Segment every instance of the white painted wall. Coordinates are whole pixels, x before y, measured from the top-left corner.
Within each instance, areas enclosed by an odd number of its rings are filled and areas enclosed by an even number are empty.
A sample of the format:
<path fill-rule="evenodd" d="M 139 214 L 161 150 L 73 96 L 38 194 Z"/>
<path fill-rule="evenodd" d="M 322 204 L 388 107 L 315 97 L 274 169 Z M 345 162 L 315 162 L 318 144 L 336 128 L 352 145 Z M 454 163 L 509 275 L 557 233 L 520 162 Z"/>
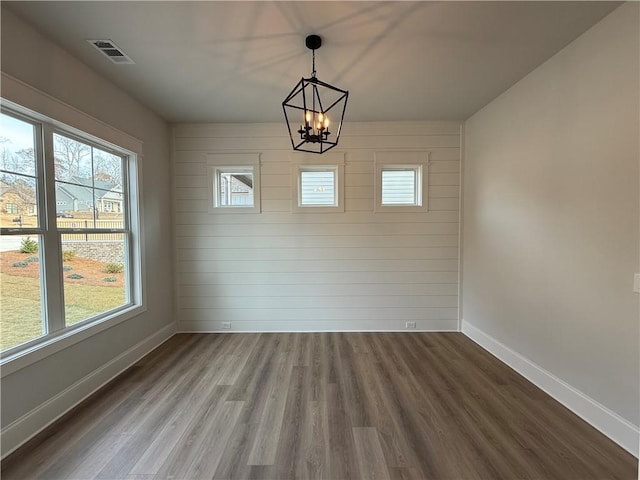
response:
<path fill-rule="evenodd" d="M 341 213 L 291 213 L 291 146 L 283 123 L 257 125 L 176 125 L 174 142 L 175 228 L 177 255 L 177 294 L 179 329 L 185 331 L 218 331 L 222 322 L 230 322 L 233 331 L 322 330 L 404 330 L 406 321 L 415 321 L 418 330 L 457 330 L 457 320 L 460 141 L 460 123 L 429 123 L 345 124 L 338 151 L 345 154 L 345 211 Z M 429 179 L 429 213 L 374 213 L 374 151 L 404 149 L 431 151 Z M 262 214 L 208 214 L 207 153 L 259 152 L 261 156 Z"/>
<path fill-rule="evenodd" d="M 43 36 L 7 9 L 2 8 L 1 68 L 3 72 L 143 141 L 144 156 L 142 160 L 144 233 L 146 262 L 146 294 L 148 309 L 145 313 L 2 378 L 2 400 L 3 454 L 34 433 L 139 355 L 156 345 L 173 332 L 172 303 L 172 267 L 171 220 L 169 127 L 163 120 Z M 9 98 L 20 104 L 20 98 Z"/>
<path fill-rule="evenodd" d="M 618 9 L 472 117 L 466 123 L 464 193 L 463 321 L 593 400 L 612 415 L 639 425 L 639 319 L 638 296 L 632 292 L 633 273 L 639 271 L 639 4 L 629 2 Z"/>

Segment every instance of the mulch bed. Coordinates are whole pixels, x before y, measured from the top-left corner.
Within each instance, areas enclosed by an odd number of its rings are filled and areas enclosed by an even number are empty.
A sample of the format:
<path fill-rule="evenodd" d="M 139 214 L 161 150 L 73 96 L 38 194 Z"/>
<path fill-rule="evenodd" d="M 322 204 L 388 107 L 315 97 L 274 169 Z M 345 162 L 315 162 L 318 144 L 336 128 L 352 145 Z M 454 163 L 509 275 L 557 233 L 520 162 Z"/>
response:
<path fill-rule="evenodd" d="M 105 273 L 105 263 L 86 258 L 76 257 L 71 260 L 63 263 L 72 269 L 62 272 L 66 282 L 76 284 L 115 287 L 122 287 L 124 283 L 124 273 Z M 39 277 L 39 262 L 26 260 L 34 257 L 37 258 L 39 254 L 25 254 L 18 251 L 6 251 L 0 253 L 0 273 L 18 276 L 35 278 Z M 72 274 L 79 274 L 84 277 L 80 279 L 72 279 L 67 277 Z M 26 263 L 27 267 L 20 267 L 12 266 L 17 263 Z M 109 277 L 117 279 L 113 282 L 105 282 L 104 279 Z"/>

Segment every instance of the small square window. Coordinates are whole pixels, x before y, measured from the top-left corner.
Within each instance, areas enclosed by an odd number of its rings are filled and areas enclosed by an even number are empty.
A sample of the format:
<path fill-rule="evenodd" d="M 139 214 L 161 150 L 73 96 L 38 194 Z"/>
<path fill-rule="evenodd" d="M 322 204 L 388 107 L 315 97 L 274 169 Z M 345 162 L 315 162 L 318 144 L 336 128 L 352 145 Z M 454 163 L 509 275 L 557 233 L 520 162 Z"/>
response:
<path fill-rule="evenodd" d="M 208 158 L 208 163 L 227 162 L 223 165 L 213 165 L 209 167 L 210 202 L 209 213 L 260 213 L 260 170 L 259 159 L 258 155 L 231 154 L 227 155 L 211 154 Z"/>
<path fill-rule="evenodd" d="M 292 212 L 299 213 L 344 212 L 343 198 L 344 194 L 344 154 L 335 154 L 321 160 L 303 159 L 294 163 L 292 171 Z"/>
<path fill-rule="evenodd" d="M 253 174 L 253 168 L 234 168 L 230 169 L 216 168 L 216 182 L 217 186 L 216 191 L 216 206 L 221 207 L 254 207 Z"/>
<path fill-rule="evenodd" d="M 300 172 L 299 206 L 337 206 L 336 172 L 335 169 L 306 169 L 303 167 Z"/>
<path fill-rule="evenodd" d="M 377 152 L 375 160 L 375 212 L 396 212 L 427 211 L 428 188 L 428 160 L 429 152 Z"/>
<path fill-rule="evenodd" d="M 381 205 L 410 205 L 417 206 L 421 205 L 420 185 L 421 171 L 421 167 L 416 167 L 394 168 L 383 167 L 381 173 Z"/>

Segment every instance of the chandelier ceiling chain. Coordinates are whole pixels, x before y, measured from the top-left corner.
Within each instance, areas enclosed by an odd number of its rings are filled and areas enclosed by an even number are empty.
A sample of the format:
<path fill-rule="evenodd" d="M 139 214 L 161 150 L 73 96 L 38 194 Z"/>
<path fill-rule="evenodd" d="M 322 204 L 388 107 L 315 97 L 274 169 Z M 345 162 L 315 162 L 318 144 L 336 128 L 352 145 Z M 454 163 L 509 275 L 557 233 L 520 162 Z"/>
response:
<path fill-rule="evenodd" d="M 312 70 L 310 78 L 302 78 L 282 103 L 286 122 L 293 149 L 306 152 L 322 154 L 337 145 L 340 134 L 349 92 L 321 81 L 317 77 L 315 62 L 315 52 L 322 44 L 322 39 L 316 35 L 308 35 L 305 41 L 307 48 L 312 49 Z M 330 116 L 339 120 L 335 128 L 335 134 L 329 130 L 331 122 Z M 299 130 L 292 130 L 291 123 L 294 125 L 299 123 Z"/>

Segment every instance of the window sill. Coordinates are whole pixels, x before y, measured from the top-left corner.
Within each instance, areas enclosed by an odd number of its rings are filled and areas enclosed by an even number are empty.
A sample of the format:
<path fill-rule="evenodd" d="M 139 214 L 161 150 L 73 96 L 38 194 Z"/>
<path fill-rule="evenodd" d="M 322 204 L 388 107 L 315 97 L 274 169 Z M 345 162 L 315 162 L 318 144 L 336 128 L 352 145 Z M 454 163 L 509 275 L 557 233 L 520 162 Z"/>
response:
<path fill-rule="evenodd" d="M 228 206 L 214 207 L 210 207 L 208 211 L 209 214 L 260 214 L 261 210 L 259 205 L 250 207 L 242 206 Z"/>
<path fill-rule="evenodd" d="M 0 379 L 5 377 L 89 338 L 114 326 L 131 319 L 143 313 L 147 307 L 143 305 L 132 305 L 98 320 L 49 336 L 40 337 L 39 342 L 34 345 L 2 357 L 0 361 Z"/>
<path fill-rule="evenodd" d="M 344 205 L 329 205 L 325 206 L 317 205 L 301 206 L 294 203 L 292 206 L 292 214 L 309 213 L 344 213 Z"/>
<path fill-rule="evenodd" d="M 428 205 L 375 205 L 374 212 L 377 213 L 424 213 L 428 212 Z"/>

